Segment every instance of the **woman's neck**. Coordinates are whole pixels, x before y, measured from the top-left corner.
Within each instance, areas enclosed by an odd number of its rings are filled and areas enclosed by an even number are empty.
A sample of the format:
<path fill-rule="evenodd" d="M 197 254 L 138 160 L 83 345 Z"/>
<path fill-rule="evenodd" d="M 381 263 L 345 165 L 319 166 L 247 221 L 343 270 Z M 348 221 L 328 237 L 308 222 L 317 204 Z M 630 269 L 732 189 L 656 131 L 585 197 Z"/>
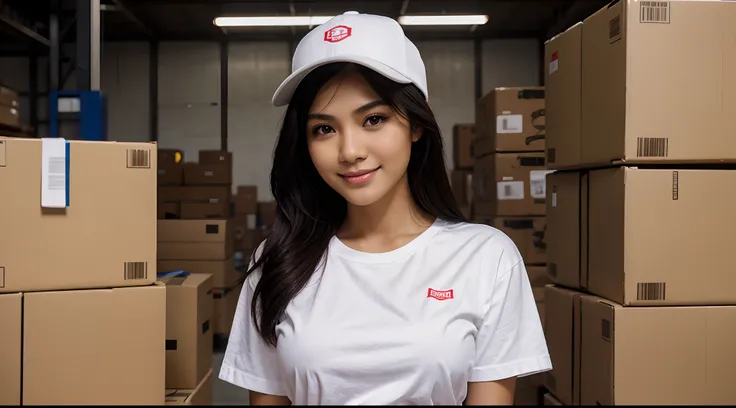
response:
<path fill-rule="evenodd" d="M 392 240 L 404 236 L 416 236 L 428 228 L 434 221 L 434 217 L 424 212 L 418 207 L 411 194 L 406 176 L 388 193 L 378 201 L 368 206 L 355 206 L 348 203 L 348 210 L 346 219 L 338 233 L 338 237 L 342 240 L 356 240 L 367 239 Z"/>

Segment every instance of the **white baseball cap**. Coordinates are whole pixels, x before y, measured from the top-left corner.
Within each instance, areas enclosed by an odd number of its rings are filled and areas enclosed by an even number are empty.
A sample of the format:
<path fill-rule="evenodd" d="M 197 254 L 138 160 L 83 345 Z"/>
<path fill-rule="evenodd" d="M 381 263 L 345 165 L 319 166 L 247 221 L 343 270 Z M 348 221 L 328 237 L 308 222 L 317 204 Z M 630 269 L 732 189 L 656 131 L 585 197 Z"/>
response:
<path fill-rule="evenodd" d="M 412 83 L 418 87 L 428 100 L 427 84 L 425 66 L 417 48 L 405 35 L 399 23 L 391 18 L 350 11 L 333 18 L 309 32 L 300 42 L 295 51 L 292 62 L 292 72 L 277 89 L 272 99 L 273 106 L 283 106 L 288 104 L 301 81 L 316 68 L 330 63 L 341 62 L 355 63 L 371 69 L 393 81 L 406 84 Z"/>

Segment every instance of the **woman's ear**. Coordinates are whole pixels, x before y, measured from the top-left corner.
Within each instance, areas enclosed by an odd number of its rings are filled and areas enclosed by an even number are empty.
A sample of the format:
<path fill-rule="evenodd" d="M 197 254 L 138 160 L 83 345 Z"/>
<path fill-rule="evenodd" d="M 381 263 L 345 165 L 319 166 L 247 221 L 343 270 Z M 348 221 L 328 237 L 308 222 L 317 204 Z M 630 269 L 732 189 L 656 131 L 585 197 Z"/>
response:
<path fill-rule="evenodd" d="M 421 137 L 423 133 L 423 128 L 419 126 L 412 126 L 411 133 L 411 138 L 412 142 L 417 142 Z"/>

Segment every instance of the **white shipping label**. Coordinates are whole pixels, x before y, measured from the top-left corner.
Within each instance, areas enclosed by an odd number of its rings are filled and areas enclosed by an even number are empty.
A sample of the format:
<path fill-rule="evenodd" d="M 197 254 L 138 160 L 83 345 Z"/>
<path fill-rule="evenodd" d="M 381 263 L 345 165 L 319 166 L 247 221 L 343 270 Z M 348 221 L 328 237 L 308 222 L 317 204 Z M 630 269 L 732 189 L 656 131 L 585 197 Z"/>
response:
<path fill-rule="evenodd" d="M 497 115 L 497 128 L 496 132 L 500 134 L 504 134 L 523 133 L 523 115 L 517 114 L 513 115 Z"/>
<path fill-rule="evenodd" d="M 558 70 L 559 60 L 557 59 L 555 59 L 551 61 L 549 65 L 549 73 L 550 75 L 557 71 Z"/>
<path fill-rule="evenodd" d="M 546 199 L 546 175 L 555 171 L 551 170 L 531 170 L 530 173 L 530 194 L 533 198 L 538 199 Z"/>
<path fill-rule="evenodd" d="M 505 182 L 497 182 L 497 200 L 520 200 L 524 199 L 524 181 L 507 181 Z"/>
<path fill-rule="evenodd" d="M 556 207 L 557 205 L 557 192 L 553 192 L 552 195 L 552 204 L 551 202 L 552 207 Z"/>
<path fill-rule="evenodd" d="M 45 208 L 65 208 L 67 203 L 67 174 L 66 163 L 67 159 L 66 154 L 66 140 L 61 138 L 44 138 L 42 141 L 42 177 L 41 206 Z"/>

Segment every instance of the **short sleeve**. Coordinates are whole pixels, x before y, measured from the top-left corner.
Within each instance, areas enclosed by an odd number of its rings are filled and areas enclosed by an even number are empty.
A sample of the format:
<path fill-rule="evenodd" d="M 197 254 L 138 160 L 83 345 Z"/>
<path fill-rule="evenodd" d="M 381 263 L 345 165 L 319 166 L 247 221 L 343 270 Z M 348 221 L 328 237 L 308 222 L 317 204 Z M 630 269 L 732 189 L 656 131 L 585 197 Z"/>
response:
<path fill-rule="evenodd" d="M 280 374 L 275 348 L 268 345 L 264 342 L 257 331 L 251 315 L 251 303 L 253 298 L 254 290 L 260 276 L 260 271 L 254 271 L 244 282 L 238 301 L 225 355 L 219 375 L 220 379 L 251 391 L 272 395 L 287 396 Z M 261 246 L 258 250 L 256 256 L 260 255 Z"/>
<path fill-rule="evenodd" d="M 552 366 L 541 322 L 529 279 L 523 262 L 512 242 L 508 239 L 508 248 L 501 252 L 501 260 L 496 264 L 486 264 L 484 273 L 496 277 L 495 282 L 488 278 L 492 290 L 486 290 L 483 305 L 485 312 L 482 324 L 476 336 L 476 359 L 469 381 L 476 382 L 495 381 L 508 378 L 526 376 L 550 370 Z M 494 274 L 496 268 L 498 273 Z"/>

